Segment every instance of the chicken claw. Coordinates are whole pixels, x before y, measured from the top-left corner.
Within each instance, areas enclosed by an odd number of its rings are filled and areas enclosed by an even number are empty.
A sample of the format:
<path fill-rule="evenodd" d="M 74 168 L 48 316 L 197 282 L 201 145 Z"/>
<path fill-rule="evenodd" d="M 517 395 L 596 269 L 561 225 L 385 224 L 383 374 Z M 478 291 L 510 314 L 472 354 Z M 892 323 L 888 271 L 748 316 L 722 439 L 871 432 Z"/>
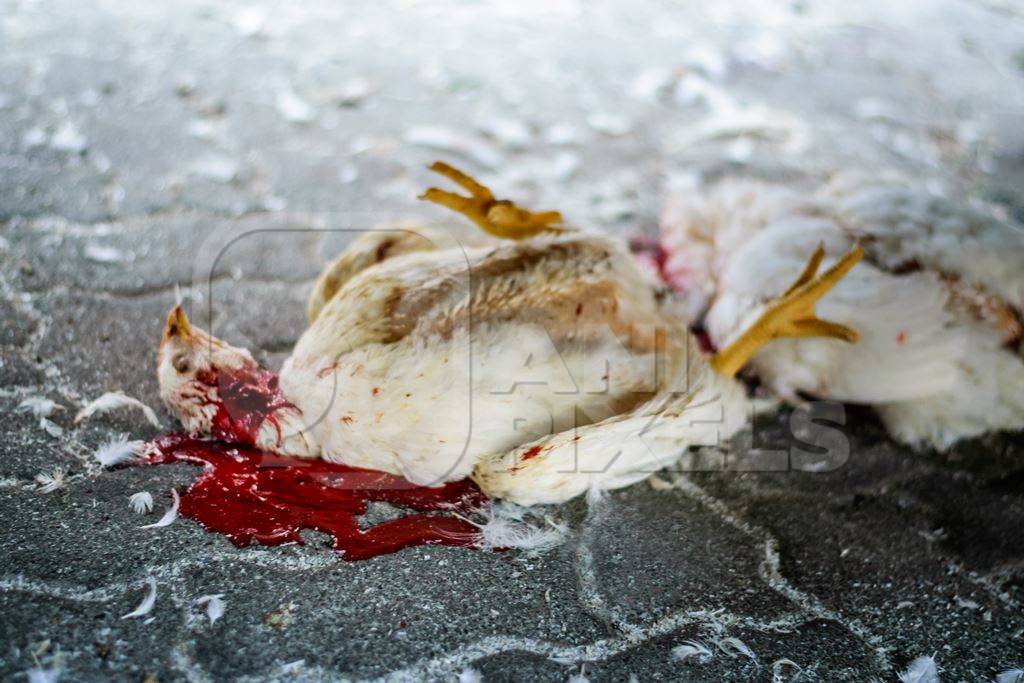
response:
<path fill-rule="evenodd" d="M 429 188 L 419 198 L 441 205 L 466 216 L 485 232 L 496 237 L 515 240 L 528 238 L 543 232 L 562 232 L 566 229 L 555 225 L 562 222 L 562 215 L 558 211 L 533 212 L 517 207 L 511 200 L 497 200 L 489 189 L 461 171 L 443 162 L 438 161 L 432 164 L 429 169 L 448 178 L 470 193 L 469 197 L 435 188 Z"/>
<path fill-rule="evenodd" d="M 735 340 L 712 357 L 711 365 L 720 375 L 734 376 L 762 345 L 774 339 L 785 337 L 828 337 L 855 343 L 860 337 L 856 330 L 837 323 L 817 318 L 814 313 L 814 304 L 835 286 L 863 257 L 863 249 L 858 244 L 831 267 L 819 276 L 817 272 L 824 257 L 824 247 L 819 245 L 798 277 L 783 294 L 771 301 L 758 319 Z"/>

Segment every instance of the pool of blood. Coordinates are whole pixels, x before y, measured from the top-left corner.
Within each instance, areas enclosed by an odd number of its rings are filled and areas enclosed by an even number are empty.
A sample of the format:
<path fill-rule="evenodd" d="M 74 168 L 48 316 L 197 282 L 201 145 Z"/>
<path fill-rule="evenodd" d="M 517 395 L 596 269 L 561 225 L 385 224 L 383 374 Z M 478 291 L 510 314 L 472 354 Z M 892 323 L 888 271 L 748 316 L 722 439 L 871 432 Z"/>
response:
<path fill-rule="evenodd" d="M 481 541 L 478 527 L 456 515 L 476 512 L 487 505 L 487 497 L 470 481 L 453 482 L 434 488 L 417 486 L 395 475 L 315 460 L 289 458 L 267 453 L 245 444 L 199 439 L 183 434 L 170 434 L 155 439 L 144 462 L 151 464 L 182 462 L 203 465 L 204 471 L 181 497 L 179 513 L 200 523 L 205 529 L 226 535 L 235 545 L 303 543 L 300 533 L 305 528 L 331 535 L 334 549 L 346 560 L 361 560 L 422 544 L 473 546 Z M 364 529 L 359 526 L 357 516 L 364 514 L 370 501 L 385 502 L 418 512 Z"/>

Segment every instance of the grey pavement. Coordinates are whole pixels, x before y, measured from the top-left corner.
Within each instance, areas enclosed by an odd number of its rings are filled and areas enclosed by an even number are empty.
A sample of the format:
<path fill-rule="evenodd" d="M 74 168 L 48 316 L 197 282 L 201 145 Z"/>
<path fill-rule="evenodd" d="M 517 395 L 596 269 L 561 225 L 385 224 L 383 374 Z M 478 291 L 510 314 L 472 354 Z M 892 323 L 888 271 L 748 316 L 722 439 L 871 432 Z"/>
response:
<path fill-rule="evenodd" d="M 866 408 L 845 410 L 850 460 L 834 472 L 745 472 L 751 449 L 799 447 L 787 411 L 760 417 L 753 435 L 697 459 L 716 471 L 658 478 L 618 492 L 596 513 L 579 500 L 551 512 L 574 529 L 566 544 L 540 557 L 425 546 L 359 563 L 340 562 L 314 533 L 304 546 L 239 549 L 184 518 L 163 529 L 141 530 L 196 473 L 186 465 L 101 471 L 90 458 L 97 445 L 116 433 L 144 439 L 159 433 L 134 412 L 117 413 L 75 426 L 75 410 L 105 391 L 122 390 L 156 408 L 166 429 L 173 424 L 158 398 L 153 362 L 164 316 L 180 290 L 206 326 L 276 370 L 303 328 L 305 295 L 318 270 L 358 230 L 398 218 L 442 219 L 414 196 L 432 181 L 423 166 L 438 157 L 464 165 L 501 192 L 541 208 L 560 208 L 575 225 L 623 234 L 654 233 L 663 193 L 698 176 L 749 175 L 799 181 L 836 171 L 899 172 L 940 194 L 995 203 L 1007 216 L 1024 217 L 1024 7 L 1010 0 L 899 2 L 576 2 L 167 2 L 0 1 L 0 678 L 24 682 L 30 669 L 61 670 L 64 680 L 457 680 L 609 680 L 775 680 L 891 681 L 919 655 L 935 655 L 945 681 L 986 681 L 1024 661 L 1024 438 L 994 434 L 939 454 L 896 446 Z M 16 406 L 31 396 L 56 401 L 49 431 Z M 147 576 L 158 584 L 152 620 L 120 619 L 143 599 Z M 712 645 L 714 657 L 681 661 L 672 650 L 692 638 Z M 196 597 L 223 592 L 226 614 L 211 625 Z M 130 493 L 152 491 L 157 511 L 141 518 L 127 508 Z M 63 471 L 63 486 L 44 494 L 36 476 Z M 756 658 L 714 648 L 727 637 L 742 641 Z"/>

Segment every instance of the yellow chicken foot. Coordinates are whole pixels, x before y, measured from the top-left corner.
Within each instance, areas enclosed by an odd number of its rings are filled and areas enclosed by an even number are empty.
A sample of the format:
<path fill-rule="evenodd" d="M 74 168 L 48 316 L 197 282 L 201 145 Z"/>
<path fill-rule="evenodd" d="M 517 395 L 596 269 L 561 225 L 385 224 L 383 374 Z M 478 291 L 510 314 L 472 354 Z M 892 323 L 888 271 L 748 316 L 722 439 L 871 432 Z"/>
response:
<path fill-rule="evenodd" d="M 819 245 L 798 277 L 783 294 L 771 301 L 760 317 L 736 339 L 711 358 L 711 365 L 717 373 L 730 377 L 735 376 L 760 347 L 774 339 L 786 337 L 826 337 L 840 339 L 852 343 L 860 339 L 857 331 L 837 323 L 817 318 L 814 313 L 814 305 L 859 262 L 863 255 L 863 249 L 858 244 L 831 267 L 819 276 L 817 272 L 824 257 L 824 246 Z"/>
<path fill-rule="evenodd" d="M 429 188 L 418 198 L 439 204 L 464 215 L 471 220 L 486 233 L 500 238 L 517 240 L 531 237 L 542 232 L 561 232 L 566 229 L 556 225 L 564 220 L 558 211 L 533 212 L 517 207 L 511 200 L 497 200 L 489 189 L 461 171 L 443 162 L 438 161 L 432 164 L 429 169 L 448 178 L 470 193 L 469 197 L 435 188 Z"/>

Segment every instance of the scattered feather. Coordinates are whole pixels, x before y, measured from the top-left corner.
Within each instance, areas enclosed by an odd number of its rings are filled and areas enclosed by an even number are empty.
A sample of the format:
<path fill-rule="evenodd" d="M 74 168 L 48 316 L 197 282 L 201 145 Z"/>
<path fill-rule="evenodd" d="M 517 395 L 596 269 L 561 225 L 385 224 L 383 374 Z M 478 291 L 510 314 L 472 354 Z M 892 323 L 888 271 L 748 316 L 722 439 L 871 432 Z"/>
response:
<path fill-rule="evenodd" d="M 35 417 L 44 418 L 51 416 L 55 411 L 63 409 L 63 406 L 50 399 L 43 397 L 31 397 L 25 399 L 19 403 L 18 410 L 22 412 L 31 412 Z"/>
<path fill-rule="evenodd" d="M 295 675 L 301 672 L 305 665 L 305 659 L 301 659 L 286 663 L 281 665 L 279 669 L 280 673 L 286 675 Z"/>
<path fill-rule="evenodd" d="M 208 154 L 201 157 L 191 164 L 188 169 L 190 174 L 218 183 L 228 183 L 235 179 L 241 167 L 238 161 L 230 157 L 219 154 Z"/>
<path fill-rule="evenodd" d="M 371 81 L 363 77 L 355 77 L 342 84 L 337 90 L 332 93 L 332 100 L 340 106 L 347 107 L 356 106 L 368 97 L 374 92 L 375 88 Z"/>
<path fill-rule="evenodd" d="M 152 511 L 154 504 L 152 495 L 147 491 L 143 491 L 132 494 L 129 500 L 129 505 L 134 512 L 141 514 L 145 514 Z"/>
<path fill-rule="evenodd" d="M 137 408 L 141 410 L 149 423 L 158 428 L 161 426 L 156 414 L 151 408 L 135 398 L 128 396 L 121 391 L 107 392 L 91 402 L 76 414 L 74 421 L 75 425 L 95 415 L 103 414 L 126 407 Z"/>
<path fill-rule="evenodd" d="M 51 148 L 59 152 L 79 153 L 83 151 L 87 148 L 87 140 L 70 121 L 64 121 L 51 137 L 49 143 Z"/>
<path fill-rule="evenodd" d="M 95 244 L 88 244 L 84 249 L 84 255 L 86 259 L 98 263 L 113 263 L 124 262 L 130 260 L 128 256 L 122 251 L 114 247 Z"/>
<path fill-rule="evenodd" d="M 122 434 L 109 440 L 98 448 L 93 455 L 95 459 L 102 467 L 111 467 L 138 459 L 145 450 L 145 442 L 140 440 L 128 440 L 126 436 Z"/>
<path fill-rule="evenodd" d="M 17 409 L 21 412 L 31 412 L 35 417 L 39 418 L 39 427 L 55 438 L 62 436 L 64 432 L 63 428 L 48 419 L 55 411 L 64 409 L 63 407 L 50 399 L 42 397 L 30 397 L 20 402 Z"/>
<path fill-rule="evenodd" d="M 954 596 L 954 601 L 959 607 L 970 610 L 976 610 L 980 609 L 980 604 L 973 600 L 962 598 L 959 596 Z"/>
<path fill-rule="evenodd" d="M 359 169 L 354 163 L 346 163 L 341 166 L 338 173 L 338 180 L 344 184 L 349 184 L 355 182 L 359 177 Z"/>
<path fill-rule="evenodd" d="M 737 638 L 733 637 L 728 637 L 717 640 L 716 643 L 717 648 L 730 657 L 735 658 L 741 655 L 756 661 L 757 658 L 755 654 L 747 645 Z"/>
<path fill-rule="evenodd" d="M 27 149 L 37 148 L 47 144 L 49 137 L 45 130 L 38 127 L 34 127 L 25 133 L 22 137 L 22 146 Z"/>
<path fill-rule="evenodd" d="M 564 527 L 546 519 L 546 527 L 535 526 L 524 520 L 525 509 L 508 502 L 499 502 L 492 505 L 488 513 L 489 518 L 485 524 L 479 526 L 482 546 L 494 549 L 501 548 L 522 550 L 532 555 L 540 554 L 560 545 L 565 539 L 567 531 Z"/>
<path fill-rule="evenodd" d="M 43 493 L 51 493 L 65 486 L 65 482 L 66 470 L 62 468 L 57 468 L 50 472 L 41 472 L 34 477 L 39 487 L 39 491 Z"/>
<path fill-rule="evenodd" d="M 795 680 L 802 672 L 802 667 L 786 657 L 775 661 L 772 665 L 772 683 L 784 683 Z M 794 670 L 791 675 L 786 676 L 785 671 L 788 668 Z"/>
<path fill-rule="evenodd" d="M 588 507 L 588 515 L 592 515 L 602 507 L 610 500 L 607 491 L 596 486 L 592 486 L 587 490 L 586 500 Z"/>
<path fill-rule="evenodd" d="M 480 672 L 472 668 L 465 668 L 457 676 L 458 683 L 482 683 L 483 678 Z"/>
<path fill-rule="evenodd" d="M 553 145 L 567 145 L 579 142 L 584 137 L 575 125 L 564 123 L 555 123 L 543 131 L 543 141 L 548 144 Z"/>
<path fill-rule="evenodd" d="M 46 418 L 40 418 L 40 427 L 46 431 L 51 436 L 57 438 L 63 435 L 64 429 L 58 425 Z"/>
<path fill-rule="evenodd" d="M 506 149 L 517 150 L 526 149 L 532 144 L 533 136 L 528 126 L 523 122 L 515 119 L 497 118 L 489 118 L 481 125 L 481 130 L 495 140 Z"/>
<path fill-rule="evenodd" d="M 695 640 L 688 640 L 671 650 L 672 655 L 684 663 L 693 658 L 699 664 L 703 664 L 709 661 L 713 658 L 713 654 L 709 648 L 702 642 Z"/>
<path fill-rule="evenodd" d="M 212 626 L 218 619 L 222 617 L 225 611 L 225 603 L 223 600 L 223 594 L 212 594 L 197 598 L 195 602 L 200 605 L 206 604 L 206 612 Z"/>
<path fill-rule="evenodd" d="M 587 123 L 595 130 L 606 135 L 614 137 L 625 135 L 633 129 L 633 122 L 627 117 L 609 112 L 595 112 L 587 117 Z"/>
<path fill-rule="evenodd" d="M 27 670 L 25 673 L 28 683 L 58 683 L 62 673 L 61 667 L 55 666 L 49 668 L 37 667 Z"/>
<path fill-rule="evenodd" d="M 173 500 L 172 505 L 157 522 L 139 527 L 141 529 L 159 528 L 169 526 L 177 519 L 180 502 L 180 498 L 176 490 L 171 489 Z"/>
<path fill-rule="evenodd" d="M 937 664 L 933 656 L 921 656 L 912 661 L 910 665 L 906 671 L 899 673 L 898 678 L 901 683 L 939 683 L 939 674 L 942 670 Z"/>
<path fill-rule="evenodd" d="M 674 70 L 668 67 L 656 66 L 645 69 L 638 74 L 631 85 L 629 91 L 632 96 L 639 100 L 651 102 L 656 101 L 668 91 L 676 78 L 676 74 Z"/>
<path fill-rule="evenodd" d="M 251 7 L 246 7 L 240 11 L 231 19 L 231 23 L 240 34 L 246 37 L 253 37 L 262 35 L 267 22 L 269 11 L 263 8 Z"/>
<path fill-rule="evenodd" d="M 122 616 L 121 619 L 136 618 L 146 616 L 152 611 L 156 601 L 157 587 L 156 580 L 151 576 L 146 579 L 149 589 L 146 595 L 137 607 L 132 611 Z"/>
<path fill-rule="evenodd" d="M 1009 669 L 1002 672 L 996 677 L 996 683 L 1024 683 L 1024 669 L 1020 668 L 1016 668 L 1012 669 Z"/>
<path fill-rule="evenodd" d="M 294 123 L 310 123 L 315 117 L 315 109 L 292 90 L 289 87 L 278 92 L 276 98 L 276 105 L 279 112 L 287 121 Z"/>

